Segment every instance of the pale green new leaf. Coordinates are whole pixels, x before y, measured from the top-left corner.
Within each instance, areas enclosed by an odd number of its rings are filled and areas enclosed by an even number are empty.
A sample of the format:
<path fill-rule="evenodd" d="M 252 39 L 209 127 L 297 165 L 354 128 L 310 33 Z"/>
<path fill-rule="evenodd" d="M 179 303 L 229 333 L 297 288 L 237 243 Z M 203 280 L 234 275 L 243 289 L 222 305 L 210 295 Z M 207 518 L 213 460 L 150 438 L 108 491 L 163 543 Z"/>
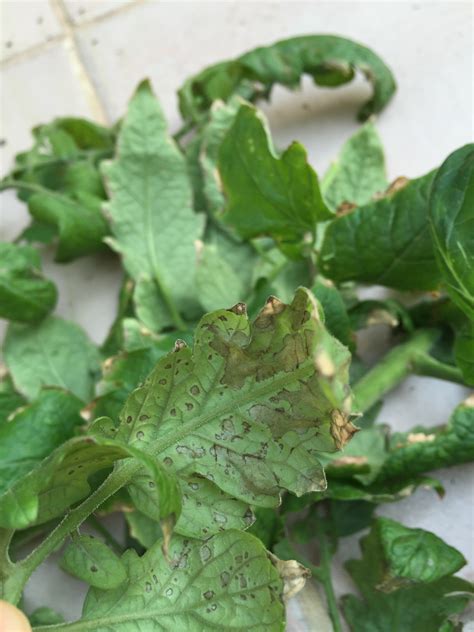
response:
<path fill-rule="evenodd" d="M 226 209 L 222 219 L 229 225 L 233 227 L 240 236 L 246 239 L 263 235 L 269 235 L 282 244 L 300 243 L 307 233 L 314 238 L 315 226 L 318 221 L 329 219 L 333 216 L 323 202 L 316 173 L 307 162 L 307 155 L 303 146 L 295 142 L 279 157 L 273 148 L 267 124 L 261 113 L 250 105 L 242 104 L 232 125 L 219 148 L 218 167 L 226 200 Z"/>
<path fill-rule="evenodd" d="M 120 130 L 116 158 L 112 163 L 104 164 L 103 169 L 111 199 L 105 208 L 110 219 L 113 238 L 109 244 L 122 255 L 126 271 L 137 283 L 135 298 L 141 320 L 147 325 L 162 328 L 172 324 L 181 325 L 181 315 L 188 317 L 196 312 L 194 272 L 196 258 L 195 241 L 201 237 L 204 224 L 204 216 L 194 213 L 192 206 L 192 192 L 184 157 L 168 134 L 163 114 L 148 82 L 143 82 L 136 91 Z M 144 303 L 147 316 L 143 317 L 140 308 Z"/>
<path fill-rule="evenodd" d="M 441 166 L 433 183 L 430 199 L 430 218 L 436 256 L 445 285 L 451 298 L 466 314 L 470 320 L 474 321 L 474 144 L 468 144 L 452 153 Z"/>
<path fill-rule="evenodd" d="M 319 264 L 322 274 L 337 282 L 352 281 L 377 284 L 404 290 L 416 289 L 423 290 L 433 290 L 439 285 L 440 274 L 437 268 L 428 219 L 429 193 L 436 172 L 430 172 L 425 176 L 412 180 L 378 200 L 359 207 L 337 218 L 328 225 L 319 256 Z"/>
<path fill-rule="evenodd" d="M 184 492 L 192 476 L 197 474 L 211 481 L 229 496 L 254 505 L 277 506 L 281 489 L 287 489 L 299 495 L 326 487 L 324 474 L 317 458 L 317 451 L 331 451 L 341 448 L 355 430 L 348 419 L 350 404 L 347 372 L 349 357 L 348 350 L 328 334 L 320 320 L 318 306 L 308 291 L 300 288 L 289 307 L 272 297 L 251 326 L 241 305 L 204 316 L 196 332 L 193 352 L 179 342 L 175 352 L 160 360 L 145 384 L 130 395 L 120 417 L 117 439 L 153 454 L 181 479 Z M 194 522 L 195 536 L 202 537 L 201 525 Z"/>
<path fill-rule="evenodd" d="M 372 85 L 373 95 L 363 106 L 359 113 L 359 118 L 364 120 L 374 113 L 381 111 L 390 100 L 396 88 L 395 80 L 390 70 L 373 51 L 351 40 L 333 35 L 307 35 L 279 41 L 269 46 L 256 48 L 232 60 L 221 62 L 205 69 L 185 82 L 178 92 L 180 109 L 183 117 L 196 123 L 200 123 L 213 102 L 219 99 L 226 101 L 234 95 L 239 95 L 252 101 L 269 96 L 274 85 L 278 83 L 290 88 L 298 88 L 302 75 L 307 74 L 313 78 L 316 84 L 328 87 L 336 87 L 352 80 L 356 69 L 360 70 Z"/>
<path fill-rule="evenodd" d="M 329 207 L 335 210 L 344 202 L 360 205 L 368 203 L 375 194 L 383 192 L 388 184 L 386 179 L 384 153 L 380 138 L 373 123 L 369 122 L 364 125 L 344 144 L 338 157 L 328 170 L 321 182 L 321 187 L 324 198 Z"/>
<path fill-rule="evenodd" d="M 48 314 L 56 304 L 57 292 L 55 285 L 41 274 L 41 262 L 39 254 L 34 248 L 27 246 L 19 246 L 12 243 L 0 243 L 0 318 L 21 322 L 31 323 L 40 320 Z"/>
<path fill-rule="evenodd" d="M 82 535 L 73 539 L 66 549 L 60 563 L 61 567 L 72 575 L 86 582 L 92 586 L 103 589 L 114 589 L 128 578 L 125 566 L 119 557 L 107 546 L 102 542 L 89 535 Z"/>
<path fill-rule="evenodd" d="M 50 316 L 37 325 L 10 324 L 6 336 L 4 349 L 5 359 L 17 390 L 29 399 L 35 399 L 43 386 L 58 386 L 71 392 L 83 401 L 89 401 L 93 393 L 95 377 L 98 372 L 100 359 L 98 350 L 78 325 L 56 317 Z"/>
<path fill-rule="evenodd" d="M 284 631 L 284 607 L 282 601 L 283 583 L 278 572 L 260 541 L 252 535 L 231 530 L 213 537 L 203 543 L 175 536 L 171 543 L 168 562 L 163 555 L 159 541 L 141 558 L 131 549 L 121 557 L 128 576 L 125 583 L 113 590 L 91 589 L 86 597 L 81 620 L 74 624 L 74 629 L 79 631 L 92 629 L 96 632 L 129 632 L 133 630 L 198 632 L 214 629 L 242 632 L 251 628 L 274 632 Z M 68 627 L 59 625 L 56 632 L 66 631 Z"/>

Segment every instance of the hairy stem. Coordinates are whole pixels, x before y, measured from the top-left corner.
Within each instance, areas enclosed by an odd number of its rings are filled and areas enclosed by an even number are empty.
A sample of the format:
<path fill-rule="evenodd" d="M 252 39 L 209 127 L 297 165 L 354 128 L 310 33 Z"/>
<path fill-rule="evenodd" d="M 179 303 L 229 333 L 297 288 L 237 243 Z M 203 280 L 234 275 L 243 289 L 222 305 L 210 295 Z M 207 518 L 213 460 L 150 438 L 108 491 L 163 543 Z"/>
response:
<path fill-rule="evenodd" d="M 422 360 L 424 357 L 429 358 L 428 353 L 439 335 L 439 330 L 420 330 L 414 333 L 408 340 L 389 351 L 376 366 L 369 371 L 354 385 L 353 389 L 356 411 L 365 412 L 384 395 L 396 386 L 409 375 L 415 372 L 420 375 L 428 374 L 422 371 L 428 368 L 428 363 L 423 364 Z M 443 372 L 443 379 L 447 379 L 447 372 Z M 441 377 L 439 372 L 436 377 Z"/>

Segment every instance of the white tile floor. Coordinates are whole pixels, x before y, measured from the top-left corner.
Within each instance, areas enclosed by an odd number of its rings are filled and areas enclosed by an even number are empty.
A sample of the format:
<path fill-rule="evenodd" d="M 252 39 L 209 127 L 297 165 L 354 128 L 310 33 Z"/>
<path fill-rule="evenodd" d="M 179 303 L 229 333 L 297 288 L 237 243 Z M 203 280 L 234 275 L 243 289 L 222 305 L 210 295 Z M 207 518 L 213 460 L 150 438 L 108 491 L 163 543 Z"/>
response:
<path fill-rule="evenodd" d="M 8 171 L 15 153 L 30 146 L 30 128 L 59 115 L 75 114 L 113 122 L 123 114 L 126 103 L 139 80 L 149 75 L 163 104 L 172 130 L 180 126 L 175 91 L 186 77 L 208 64 L 231 57 L 252 47 L 292 35 L 315 32 L 336 33 L 356 39 L 376 50 L 393 69 L 400 88 L 391 105 L 379 117 L 378 126 L 386 148 L 389 177 L 419 175 L 436 166 L 450 151 L 473 138 L 472 61 L 472 5 L 468 2 L 395 2 L 321 1 L 305 2 L 190 2 L 151 0 L 4 0 L 1 4 L 0 50 L 1 70 L 1 173 Z M 336 91 L 315 88 L 306 80 L 299 94 L 276 88 L 271 105 L 265 105 L 277 145 L 283 146 L 298 138 L 308 147 L 310 157 L 317 170 L 324 170 L 344 140 L 357 128 L 354 114 L 369 92 L 362 78 Z M 64 267 L 52 263 L 49 251 L 45 253 L 45 268 L 60 287 L 59 313 L 80 323 L 98 343 L 103 338 L 112 318 L 120 274 L 108 257 L 90 257 Z M 473 467 L 460 467 L 441 473 L 448 492 L 443 502 L 424 490 L 400 503 L 384 507 L 383 512 L 410 525 L 432 529 L 473 560 Z M 441 423 L 467 392 L 460 387 L 413 377 L 387 398 L 381 419 L 401 429 L 416 424 Z M 82 587 L 49 564 L 45 564 L 26 592 L 26 606 L 32 609 L 55 596 L 63 613 L 71 618 L 80 614 Z M 0 239 L 12 239 L 27 223 L 27 212 L 9 191 L 0 198 Z M 338 560 L 357 553 L 356 539 L 350 538 L 345 540 Z M 351 589 L 339 563 L 336 574 L 338 593 Z M 314 628 L 297 626 L 297 606 L 292 608 L 292 629 L 313 632 Z M 473 579 L 472 566 L 461 573 Z"/>

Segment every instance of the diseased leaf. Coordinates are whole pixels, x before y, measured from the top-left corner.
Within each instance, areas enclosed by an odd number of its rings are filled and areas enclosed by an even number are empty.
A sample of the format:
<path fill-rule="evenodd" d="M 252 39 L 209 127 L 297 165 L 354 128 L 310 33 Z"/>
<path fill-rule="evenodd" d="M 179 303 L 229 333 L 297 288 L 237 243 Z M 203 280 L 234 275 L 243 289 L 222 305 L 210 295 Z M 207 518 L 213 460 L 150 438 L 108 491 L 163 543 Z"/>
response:
<path fill-rule="evenodd" d="M 72 575 L 86 582 L 91 586 L 105 590 L 115 588 L 123 583 L 127 577 L 127 572 L 125 566 L 119 557 L 108 547 L 104 543 L 90 535 L 83 535 L 74 538 L 65 551 L 60 563 L 61 567 Z"/>
<path fill-rule="evenodd" d="M 9 418 L 8 423 L 0 424 L 0 494 L 30 471 L 59 446 L 74 435 L 75 430 L 84 423 L 79 414 L 83 404 L 78 398 L 67 392 L 57 389 L 48 389 L 40 392 L 37 398 L 30 404 L 16 410 Z"/>
<path fill-rule="evenodd" d="M 433 183 L 429 205 L 429 215 L 436 257 L 446 289 L 454 302 L 463 310 L 470 320 L 474 322 L 474 144 L 468 144 L 452 153 L 441 166 Z"/>
<path fill-rule="evenodd" d="M 161 329 L 173 324 L 182 329 L 182 315 L 191 320 L 198 309 L 195 293 L 194 273 L 196 257 L 194 242 L 202 236 L 204 217 L 193 212 L 192 191 L 187 172 L 185 159 L 167 133 L 162 111 L 147 82 L 142 82 L 130 103 L 128 112 L 121 126 L 116 159 L 103 167 L 111 199 L 106 208 L 110 217 L 113 236 L 109 244 L 121 254 L 127 272 L 137 283 L 134 296 L 139 318 L 150 328 Z"/>
<path fill-rule="evenodd" d="M 142 383 L 160 358 L 164 356 L 171 346 L 171 343 L 166 350 L 154 345 L 148 348 L 139 349 L 129 352 L 124 352 L 105 361 L 102 366 L 103 373 L 102 378 L 97 385 L 97 391 L 98 397 L 92 402 L 90 407 L 94 417 L 107 416 L 116 420 L 130 392 Z"/>
<path fill-rule="evenodd" d="M 336 219 L 327 226 L 319 257 L 320 272 L 335 282 L 354 281 L 377 284 L 404 290 L 418 289 L 423 290 L 431 290 L 437 287 L 440 277 L 436 264 L 428 220 L 428 199 L 435 172 L 431 172 L 425 176 L 409 181 L 406 185 L 378 200 L 360 207 Z"/>
<path fill-rule="evenodd" d="M 279 249 L 275 247 L 273 241 L 267 238 L 260 238 L 252 242 L 260 256 L 253 266 L 253 280 L 254 290 L 252 299 L 249 305 L 249 315 L 255 316 L 269 295 L 279 296 L 283 302 L 291 302 L 296 288 L 300 286 L 311 287 L 314 280 L 311 261 L 307 259 L 292 260 L 287 258 Z"/>
<path fill-rule="evenodd" d="M 16 388 L 30 400 L 34 399 L 39 393 L 42 386 L 58 386 L 69 391 L 85 402 L 92 398 L 95 376 L 99 368 L 99 355 L 97 349 L 77 324 L 50 316 L 37 325 L 10 324 L 6 336 L 4 350 L 6 362 L 11 373 Z"/>
<path fill-rule="evenodd" d="M 206 538 L 227 529 L 245 530 L 253 523 L 255 519 L 252 511 L 247 503 L 230 497 L 213 483 L 199 476 L 195 476 L 188 479 L 182 490 L 182 512 L 175 526 L 174 531 L 184 536 Z M 133 536 L 144 546 L 148 549 L 161 535 L 161 530 L 158 523 L 141 512 L 136 511 L 126 515 L 127 520 L 131 526 Z"/>
<path fill-rule="evenodd" d="M 325 486 L 324 474 L 316 456 L 318 451 L 329 451 L 341 448 L 355 430 L 348 419 L 350 400 L 347 382 L 348 351 L 327 333 L 319 319 L 318 307 L 307 290 L 299 289 L 291 306 L 287 306 L 272 297 L 251 327 L 241 305 L 205 316 L 198 327 L 193 351 L 178 343 L 176 352 L 161 359 L 143 386 L 132 393 L 121 414 L 116 439 L 152 453 L 181 479 L 183 491 L 191 477 L 197 474 L 211 481 L 229 496 L 257 506 L 277 506 L 281 489 L 287 489 L 299 495 Z M 202 538 L 201 526 L 194 520 L 195 535 Z"/>
<path fill-rule="evenodd" d="M 316 173 L 307 162 L 306 151 L 299 143 L 293 143 L 279 158 L 273 148 L 266 122 L 261 113 L 250 105 L 242 104 L 232 126 L 226 135 L 219 149 L 218 167 L 226 200 L 226 210 L 222 219 L 235 229 L 240 236 L 246 239 L 268 234 L 281 244 L 300 247 L 300 243 L 306 234 L 314 235 L 316 222 L 333 217 L 322 200 Z"/>
<path fill-rule="evenodd" d="M 397 88 L 391 71 L 377 55 L 369 49 L 353 41 L 340 37 L 329 35 L 308 35 L 280 41 L 270 46 L 257 48 L 233 60 L 222 62 L 207 68 L 185 82 L 178 92 L 180 109 L 184 119 L 199 123 L 214 101 L 221 99 L 226 101 L 235 94 L 253 101 L 263 97 L 269 97 L 274 84 L 278 83 L 290 88 L 298 87 L 302 74 L 309 74 L 317 84 L 327 87 L 336 87 L 351 81 L 357 68 L 363 73 L 372 85 L 373 95 L 364 105 L 359 112 L 359 118 L 363 120 L 382 110 L 389 101 Z"/>
<path fill-rule="evenodd" d="M 336 210 L 345 202 L 361 206 L 368 203 L 375 194 L 385 191 L 388 185 L 385 172 L 385 162 L 382 144 L 373 122 L 368 122 L 359 129 L 344 145 L 337 159 L 331 166 L 320 183 L 324 199 L 331 209 Z"/>
<path fill-rule="evenodd" d="M 28 246 L 20 246 L 10 243 L 0 243 L 0 318 L 22 322 L 30 323 L 41 320 L 54 308 L 57 300 L 57 291 L 55 285 L 49 280 L 42 276 L 41 269 L 41 262 L 39 254 L 36 250 Z"/>
<path fill-rule="evenodd" d="M 343 611 L 351 630 L 355 632 L 369 632 L 373 630 L 392 632 L 439 630 L 451 615 L 462 612 L 469 599 L 468 594 L 473 592 L 473 584 L 452 575 L 465 564 L 465 560 L 457 550 L 449 546 L 432 533 L 418 529 L 409 529 L 394 521 L 384 518 L 377 518 L 369 535 L 361 540 L 362 559 L 349 561 L 346 566 L 363 597 L 363 602 L 351 594 L 343 597 Z"/>
<path fill-rule="evenodd" d="M 127 551 L 122 558 L 128 577 L 125 584 L 112 590 L 91 589 L 87 596 L 79 629 L 93 628 L 95 632 L 105 632 L 113 628 L 114 632 L 127 632 L 133 628 L 152 629 L 158 626 L 166 630 L 186 630 L 190 632 L 200 632 L 204 629 L 219 628 L 229 630 L 239 630 L 260 627 L 271 632 L 284 631 L 284 609 L 281 597 L 284 584 L 262 545 L 253 535 L 232 531 L 216 535 L 203 543 L 174 536 L 171 544 L 168 561 L 163 557 L 159 541 L 140 558 L 133 550 Z M 58 625 L 58 632 L 62 632 L 63 627 Z"/>

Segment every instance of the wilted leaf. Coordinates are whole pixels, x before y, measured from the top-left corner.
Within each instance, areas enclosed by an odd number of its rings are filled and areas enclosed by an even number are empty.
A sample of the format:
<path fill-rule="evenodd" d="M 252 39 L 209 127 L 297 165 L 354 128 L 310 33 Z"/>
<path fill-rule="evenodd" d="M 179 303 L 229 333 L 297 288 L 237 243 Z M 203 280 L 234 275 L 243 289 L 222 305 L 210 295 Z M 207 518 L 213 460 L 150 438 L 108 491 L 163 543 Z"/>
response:
<path fill-rule="evenodd" d="M 253 101 L 270 95 L 273 85 L 278 83 L 290 88 L 298 87 L 302 75 L 309 74 L 317 84 L 327 87 L 336 87 L 352 80 L 356 69 L 360 69 L 373 86 L 373 97 L 360 109 L 359 118 L 363 120 L 382 110 L 391 98 L 396 88 L 395 82 L 391 71 L 377 55 L 369 49 L 353 41 L 340 37 L 329 35 L 308 35 L 280 41 L 270 46 L 257 48 L 233 60 L 216 64 L 205 69 L 187 80 L 178 92 L 181 112 L 185 120 L 200 122 L 214 101 L 220 99 L 226 101 L 235 94 Z"/>

